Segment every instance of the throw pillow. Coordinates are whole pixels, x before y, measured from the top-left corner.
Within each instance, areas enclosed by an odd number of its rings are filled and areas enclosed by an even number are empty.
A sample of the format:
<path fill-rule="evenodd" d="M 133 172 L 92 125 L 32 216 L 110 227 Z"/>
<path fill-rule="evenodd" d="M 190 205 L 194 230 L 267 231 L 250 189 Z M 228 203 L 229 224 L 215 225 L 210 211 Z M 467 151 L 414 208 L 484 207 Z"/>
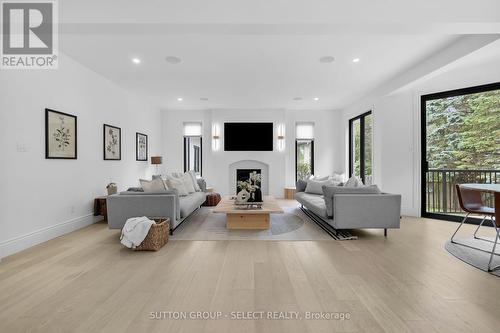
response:
<path fill-rule="evenodd" d="M 197 181 L 196 173 L 192 170 L 191 170 L 187 172 L 190 176 L 195 190 L 196 192 L 200 192 L 201 190 L 201 189 Z"/>
<path fill-rule="evenodd" d="M 189 173 L 185 173 L 182 177 L 181 179 L 184 185 L 184 186 L 188 192 L 189 193 L 194 193 L 195 191 L 192 178 L 190 174 Z"/>
<path fill-rule="evenodd" d="M 325 181 L 329 179 L 329 176 L 317 176 L 311 175 L 309 178 L 309 180 L 321 181 Z"/>
<path fill-rule="evenodd" d="M 337 194 L 380 194 L 381 192 L 376 184 L 371 186 L 356 187 L 334 186 L 323 186 L 322 189 L 324 195 L 324 199 L 327 211 L 327 215 L 330 219 L 333 217 L 334 205 L 334 196 Z"/>
<path fill-rule="evenodd" d="M 187 196 L 189 193 L 185 187 L 184 184 L 184 182 L 180 179 L 174 177 L 168 176 L 166 180 L 166 182 L 168 186 L 169 189 L 176 189 L 178 192 L 179 196 Z"/>
<path fill-rule="evenodd" d="M 356 187 L 362 187 L 364 186 L 362 181 L 358 178 L 354 176 L 352 176 L 352 177 L 348 179 L 344 186 L 347 187 L 353 188 Z"/>
<path fill-rule="evenodd" d="M 305 192 L 307 184 L 308 183 L 304 180 L 298 180 L 296 183 L 296 192 Z"/>
<path fill-rule="evenodd" d="M 148 193 L 155 192 L 164 192 L 167 190 L 166 189 L 162 180 L 160 179 L 154 179 L 150 181 L 146 180 L 140 179 L 140 183 L 144 192 L 150 192 Z"/>
<path fill-rule="evenodd" d="M 343 173 L 338 173 L 334 172 L 332 177 L 330 178 L 336 183 L 342 184 L 345 180 L 345 174 Z"/>
<path fill-rule="evenodd" d="M 305 191 L 306 193 L 317 194 L 323 194 L 322 187 L 323 186 L 333 185 L 333 181 L 329 180 L 320 181 L 312 180 L 308 180 L 307 183 Z"/>

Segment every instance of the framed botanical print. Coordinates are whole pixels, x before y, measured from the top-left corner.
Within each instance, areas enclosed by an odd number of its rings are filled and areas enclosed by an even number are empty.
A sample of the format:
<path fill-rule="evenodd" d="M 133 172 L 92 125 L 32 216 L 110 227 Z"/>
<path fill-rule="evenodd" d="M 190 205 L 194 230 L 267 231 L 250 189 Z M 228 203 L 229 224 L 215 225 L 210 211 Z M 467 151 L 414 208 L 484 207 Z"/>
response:
<path fill-rule="evenodd" d="M 68 114 L 49 109 L 45 109 L 45 155 L 46 159 L 77 159 L 77 117 L 73 115 Z"/>
<path fill-rule="evenodd" d="M 136 161 L 148 161 L 148 136 L 144 134 L 136 132 Z"/>
<path fill-rule="evenodd" d="M 103 154 L 104 160 L 121 160 L 121 128 L 105 124 L 104 123 L 103 128 Z"/>

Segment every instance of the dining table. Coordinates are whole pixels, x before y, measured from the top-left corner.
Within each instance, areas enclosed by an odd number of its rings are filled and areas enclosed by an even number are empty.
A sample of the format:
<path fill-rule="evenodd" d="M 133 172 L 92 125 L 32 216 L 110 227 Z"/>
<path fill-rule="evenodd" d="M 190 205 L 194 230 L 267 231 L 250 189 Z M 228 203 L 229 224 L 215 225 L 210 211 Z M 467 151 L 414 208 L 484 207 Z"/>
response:
<path fill-rule="evenodd" d="M 461 187 L 480 192 L 489 193 L 493 194 L 494 196 L 495 221 L 496 225 L 500 227 L 500 184 L 490 184 L 470 183 L 460 184 Z"/>

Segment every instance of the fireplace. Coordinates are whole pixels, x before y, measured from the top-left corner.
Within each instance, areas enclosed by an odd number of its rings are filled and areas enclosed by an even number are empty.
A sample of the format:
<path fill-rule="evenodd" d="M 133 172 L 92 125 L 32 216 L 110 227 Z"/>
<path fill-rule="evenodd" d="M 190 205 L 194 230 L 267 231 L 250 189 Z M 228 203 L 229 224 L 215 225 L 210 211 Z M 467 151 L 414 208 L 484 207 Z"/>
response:
<path fill-rule="evenodd" d="M 239 181 L 247 181 L 250 179 L 250 175 L 255 172 L 257 174 L 261 176 L 262 176 L 262 172 L 261 169 L 237 169 L 236 172 L 236 192 L 237 194 L 240 190 L 237 185 Z M 255 184 L 260 187 L 261 187 L 261 183 L 260 181 Z"/>
<path fill-rule="evenodd" d="M 237 184 L 237 180 L 247 180 L 251 172 L 256 172 L 261 174 L 261 182 L 260 187 L 263 195 L 268 195 L 269 191 L 269 168 L 268 164 L 260 161 L 254 160 L 239 160 L 233 162 L 229 164 L 228 169 L 228 183 L 227 193 L 231 195 L 235 195 L 238 193 Z M 238 178 L 241 177 L 242 179 Z"/>

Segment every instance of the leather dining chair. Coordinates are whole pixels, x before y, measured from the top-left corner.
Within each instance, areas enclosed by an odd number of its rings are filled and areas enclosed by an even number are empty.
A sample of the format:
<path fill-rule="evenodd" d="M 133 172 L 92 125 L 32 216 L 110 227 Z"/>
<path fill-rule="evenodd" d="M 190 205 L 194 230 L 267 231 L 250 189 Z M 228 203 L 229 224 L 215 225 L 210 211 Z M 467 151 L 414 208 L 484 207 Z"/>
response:
<path fill-rule="evenodd" d="M 466 214 L 460 224 L 451 237 L 451 242 L 457 244 L 468 246 L 469 245 L 462 244 L 455 241 L 454 238 L 459 230 L 471 214 L 475 214 L 484 216 L 474 233 L 474 238 L 489 242 L 494 243 L 488 266 L 488 271 L 494 270 L 500 267 L 491 268 L 491 265 L 497 243 L 500 236 L 500 227 L 495 218 L 495 209 L 484 205 L 480 192 L 463 187 L 457 184 L 456 189 L 460 207 Z M 478 231 L 488 217 L 490 218 L 494 227 L 496 232 L 495 241 L 493 242 L 487 239 L 476 236 Z"/>

